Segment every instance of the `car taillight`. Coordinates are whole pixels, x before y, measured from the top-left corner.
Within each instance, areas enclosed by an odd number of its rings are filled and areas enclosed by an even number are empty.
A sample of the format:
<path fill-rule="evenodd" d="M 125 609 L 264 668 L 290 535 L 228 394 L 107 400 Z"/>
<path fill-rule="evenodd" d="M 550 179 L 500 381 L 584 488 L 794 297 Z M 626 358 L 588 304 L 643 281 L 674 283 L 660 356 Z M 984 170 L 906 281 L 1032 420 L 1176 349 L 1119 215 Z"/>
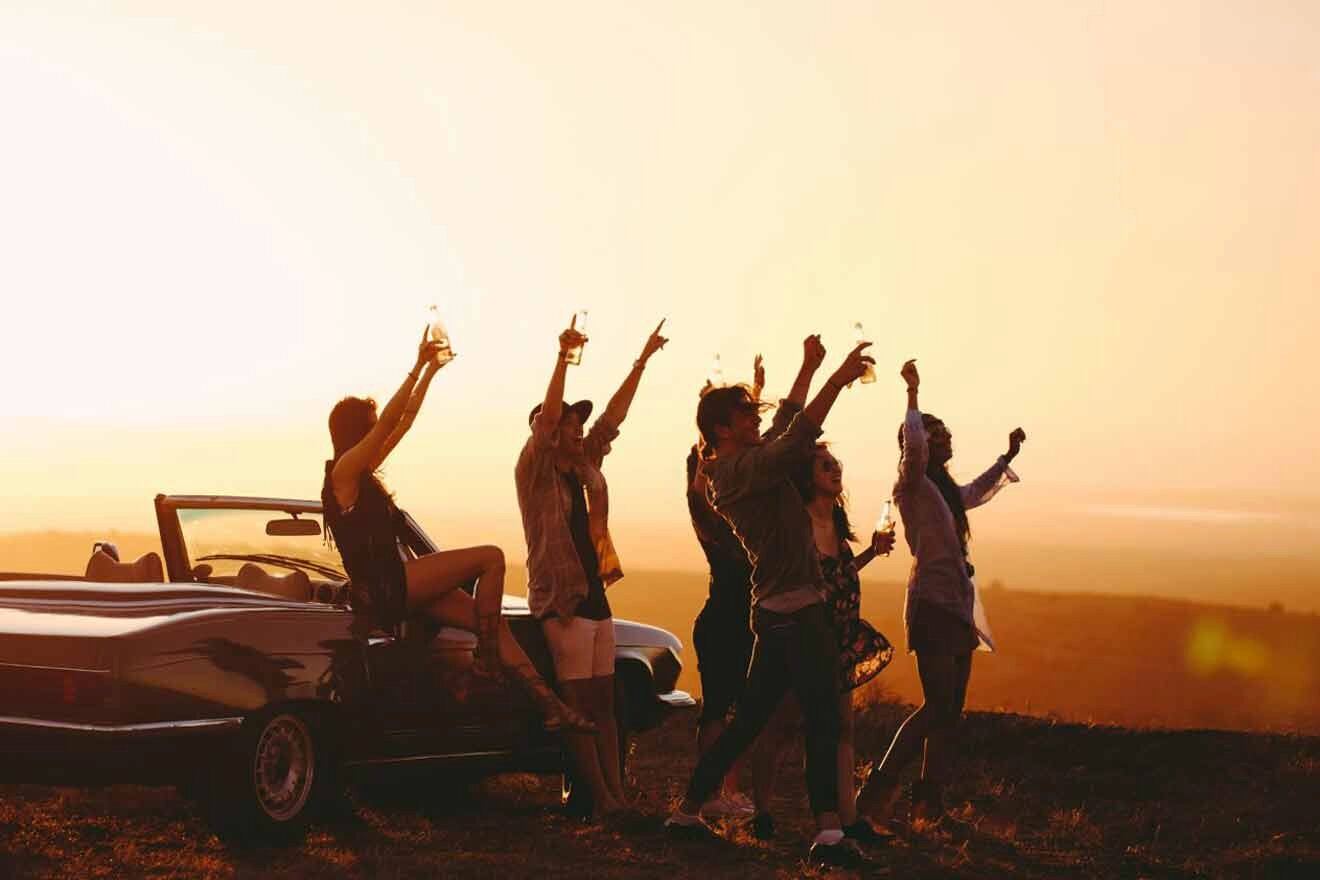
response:
<path fill-rule="evenodd" d="M 0 692 L 5 695 L 5 714 L 23 715 L 74 708 L 79 710 L 110 706 L 113 694 L 113 679 L 108 671 L 15 666 L 0 663 Z"/>

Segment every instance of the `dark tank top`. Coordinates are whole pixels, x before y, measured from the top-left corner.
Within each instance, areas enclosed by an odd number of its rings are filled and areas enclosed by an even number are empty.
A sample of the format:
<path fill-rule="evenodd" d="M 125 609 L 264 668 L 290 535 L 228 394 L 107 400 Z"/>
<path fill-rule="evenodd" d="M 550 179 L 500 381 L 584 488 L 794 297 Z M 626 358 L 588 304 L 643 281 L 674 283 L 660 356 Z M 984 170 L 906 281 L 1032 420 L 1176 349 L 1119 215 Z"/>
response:
<path fill-rule="evenodd" d="M 708 500 L 689 486 L 687 500 L 691 522 L 701 547 L 707 559 L 710 573 L 708 607 L 713 613 L 746 621 L 750 616 L 750 586 L 751 568 L 744 547 L 726 520 L 712 508 Z"/>
<path fill-rule="evenodd" d="M 342 511 L 334 493 L 331 478 L 334 461 L 327 461 L 322 493 L 325 526 L 338 549 L 351 582 L 352 605 L 355 611 L 365 612 L 374 624 L 387 631 L 395 629 L 406 615 L 406 576 L 398 545 L 402 527 L 402 513 L 374 475 L 366 472 L 360 477 L 357 498 L 351 510 Z"/>

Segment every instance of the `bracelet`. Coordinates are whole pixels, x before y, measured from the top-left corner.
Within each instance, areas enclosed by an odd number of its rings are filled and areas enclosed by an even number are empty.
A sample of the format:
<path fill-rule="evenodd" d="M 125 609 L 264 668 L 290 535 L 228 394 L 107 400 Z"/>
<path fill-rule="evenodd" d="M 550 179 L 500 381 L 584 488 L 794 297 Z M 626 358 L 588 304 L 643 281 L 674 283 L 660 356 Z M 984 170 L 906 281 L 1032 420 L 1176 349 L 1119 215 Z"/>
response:
<path fill-rule="evenodd" d="M 643 358 L 639 358 L 634 361 L 633 368 L 645 368 L 646 362 Z"/>
<path fill-rule="evenodd" d="M 829 378 L 826 383 L 826 384 L 836 389 L 836 391 L 842 391 L 845 386 L 834 381 L 833 377 Z"/>
<path fill-rule="evenodd" d="M 413 370 L 408 373 L 408 377 L 415 382 L 419 379 L 419 375 L 417 371 Z"/>

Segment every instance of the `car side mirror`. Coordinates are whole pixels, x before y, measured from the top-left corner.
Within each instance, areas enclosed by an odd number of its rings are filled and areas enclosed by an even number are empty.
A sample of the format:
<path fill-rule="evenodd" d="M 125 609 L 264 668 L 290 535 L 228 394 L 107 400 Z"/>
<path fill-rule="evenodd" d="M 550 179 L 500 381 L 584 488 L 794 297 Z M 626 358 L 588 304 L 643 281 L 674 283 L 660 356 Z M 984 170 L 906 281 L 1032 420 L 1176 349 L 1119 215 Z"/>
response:
<path fill-rule="evenodd" d="M 321 527 L 317 521 L 309 519 L 300 519 L 295 516 L 287 519 L 275 519 L 267 522 L 265 530 L 268 536 L 316 536 L 321 534 Z"/>

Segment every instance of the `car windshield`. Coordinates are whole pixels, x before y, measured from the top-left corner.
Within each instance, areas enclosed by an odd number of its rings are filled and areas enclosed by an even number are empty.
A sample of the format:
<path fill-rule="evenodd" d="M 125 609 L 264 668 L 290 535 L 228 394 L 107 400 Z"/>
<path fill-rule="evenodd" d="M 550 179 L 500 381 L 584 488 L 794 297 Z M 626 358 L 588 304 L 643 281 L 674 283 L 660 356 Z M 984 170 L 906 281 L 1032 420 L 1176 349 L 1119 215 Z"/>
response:
<path fill-rule="evenodd" d="M 276 510 L 179 509 L 178 516 L 193 573 L 197 580 L 231 584 L 245 565 L 256 565 L 272 576 L 282 576 L 297 570 L 305 571 L 313 580 L 346 580 L 339 553 L 325 541 L 321 514 L 299 513 L 298 520 L 314 522 L 322 528 L 322 533 L 313 535 L 275 536 L 266 534 L 267 523 L 273 520 L 289 520 L 289 514 Z"/>

